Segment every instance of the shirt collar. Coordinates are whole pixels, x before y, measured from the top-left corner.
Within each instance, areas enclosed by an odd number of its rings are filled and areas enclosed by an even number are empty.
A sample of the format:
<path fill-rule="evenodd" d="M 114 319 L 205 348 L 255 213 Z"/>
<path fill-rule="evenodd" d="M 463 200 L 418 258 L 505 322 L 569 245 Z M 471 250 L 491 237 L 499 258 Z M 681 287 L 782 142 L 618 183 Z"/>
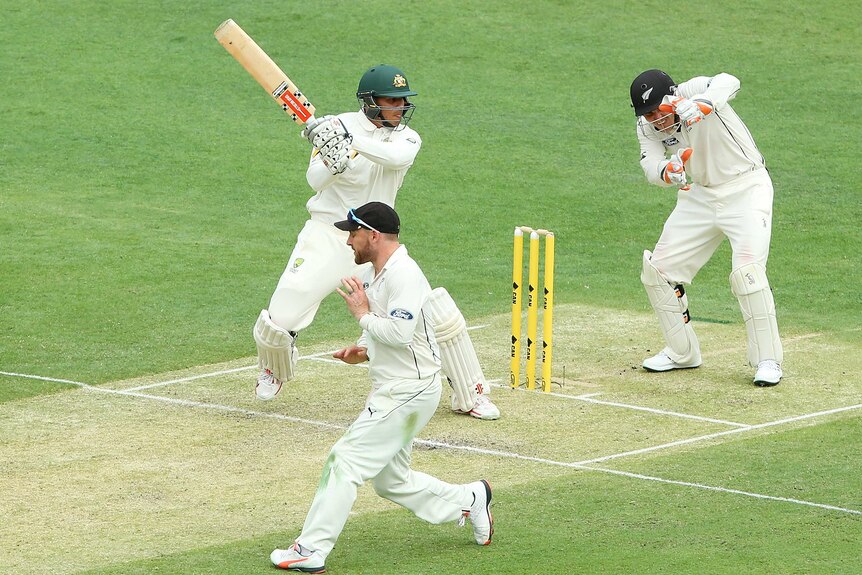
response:
<path fill-rule="evenodd" d="M 368 132 L 372 132 L 376 130 L 385 130 L 392 131 L 394 128 L 386 128 L 377 126 L 367 118 L 363 110 L 360 108 L 359 115 L 359 122 L 362 128 Z"/>
<path fill-rule="evenodd" d="M 408 257 L 407 247 L 402 243 L 392 254 L 384 265 L 381 271 L 375 275 L 372 283 L 374 283 L 385 274 L 388 269 L 400 261 Z"/>

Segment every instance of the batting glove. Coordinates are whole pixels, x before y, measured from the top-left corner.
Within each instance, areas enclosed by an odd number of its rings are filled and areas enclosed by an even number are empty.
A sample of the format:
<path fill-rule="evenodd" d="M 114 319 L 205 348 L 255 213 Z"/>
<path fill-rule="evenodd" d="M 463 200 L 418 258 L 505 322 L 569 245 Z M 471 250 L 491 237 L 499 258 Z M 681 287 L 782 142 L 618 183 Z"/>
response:
<path fill-rule="evenodd" d="M 332 147 L 325 153 L 321 152 L 322 156 L 322 161 L 332 174 L 335 175 L 342 173 L 348 168 L 350 161 L 350 149 L 348 140 L 342 140 L 339 144 Z"/>
<path fill-rule="evenodd" d="M 310 136 L 310 135 L 314 129 L 318 127 L 324 122 L 334 117 L 334 116 L 329 115 L 318 118 L 313 117 L 308 120 L 305 124 L 304 128 L 301 132 L 301 136 L 309 140 L 309 142 L 313 144 L 312 140 L 314 136 Z"/>
<path fill-rule="evenodd" d="M 320 149 L 330 140 L 337 137 L 351 138 L 350 133 L 338 117 L 329 115 L 315 121 L 312 126 L 307 123 L 305 128 L 302 133 L 315 148 Z"/>
<path fill-rule="evenodd" d="M 352 135 L 345 135 L 341 134 L 332 137 L 320 146 L 318 148 L 321 154 L 325 156 L 329 154 L 333 150 L 340 147 L 349 147 L 352 143 Z"/>

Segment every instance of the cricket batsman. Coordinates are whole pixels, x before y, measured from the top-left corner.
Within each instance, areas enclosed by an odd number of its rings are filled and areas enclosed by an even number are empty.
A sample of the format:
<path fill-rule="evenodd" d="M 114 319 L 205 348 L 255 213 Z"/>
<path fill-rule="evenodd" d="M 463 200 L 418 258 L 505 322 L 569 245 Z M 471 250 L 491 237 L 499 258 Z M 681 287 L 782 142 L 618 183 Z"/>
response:
<path fill-rule="evenodd" d="M 296 340 L 298 333 L 311 323 L 323 299 L 341 286 L 341 278 L 362 274 L 347 241 L 347 233 L 333 226 L 353 207 L 376 201 L 394 208 L 397 194 L 421 147 L 421 137 L 408 124 L 416 107 L 409 99 L 418 94 L 411 89 L 405 72 L 393 66 L 381 64 L 368 69 L 361 77 L 356 95 L 360 105 L 360 110 L 309 120 L 303 133 L 313 147 L 305 178 L 315 193 L 305 204 L 310 216 L 299 234 L 285 269 L 266 309 L 261 311 L 253 330 L 258 353 L 260 372 L 256 387 L 256 396 L 264 401 L 274 398 L 284 383 L 294 377 L 298 355 Z M 440 286 L 432 291 L 429 307 L 445 375 L 452 389 L 452 410 L 481 419 L 497 419 L 501 413 L 488 397 L 490 387 L 484 377 L 463 316 L 447 291 Z"/>

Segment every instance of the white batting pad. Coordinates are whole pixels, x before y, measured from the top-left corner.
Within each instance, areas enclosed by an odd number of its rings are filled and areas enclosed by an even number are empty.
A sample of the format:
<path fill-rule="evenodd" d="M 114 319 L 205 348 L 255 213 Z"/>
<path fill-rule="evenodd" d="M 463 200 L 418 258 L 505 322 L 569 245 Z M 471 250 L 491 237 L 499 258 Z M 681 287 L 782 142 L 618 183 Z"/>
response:
<path fill-rule="evenodd" d="M 756 367 L 760 361 L 766 360 L 783 361 L 783 349 L 779 336 L 773 295 L 769 285 L 764 266 L 757 264 L 747 264 L 733 271 L 730 275 L 731 287 L 739 302 L 748 335 L 748 361 L 752 367 Z"/>
<path fill-rule="evenodd" d="M 279 327 L 271 321 L 268 311 L 262 310 L 253 329 L 254 338 L 257 346 L 259 365 L 260 369 L 269 369 L 275 377 L 284 382 L 288 381 L 293 378 L 298 354 L 294 342 L 294 337 L 287 331 Z"/>
<path fill-rule="evenodd" d="M 651 263 L 651 252 L 644 251 L 641 279 L 646 291 L 649 301 L 653 308 L 659 321 L 660 328 L 668 346 L 669 350 L 668 356 L 675 362 L 683 364 L 699 363 L 701 359 L 699 344 L 694 331 L 689 322 L 687 297 L 681 287 L 676 291 Z"/>
<path fill-rule="evenodd" d="M 480 393 L 487 393 L 489 387 L 486 382 L 471 340 L 466 329 L 466 321 L 454 301 L 444 288 L 440 287 L 432 291 L 428 304 L 429 313 L 441 353 L 442 371 L 449 380 L 453 391 L 452 398 L 452 409 L 465 412 L 472 410 Z"/>

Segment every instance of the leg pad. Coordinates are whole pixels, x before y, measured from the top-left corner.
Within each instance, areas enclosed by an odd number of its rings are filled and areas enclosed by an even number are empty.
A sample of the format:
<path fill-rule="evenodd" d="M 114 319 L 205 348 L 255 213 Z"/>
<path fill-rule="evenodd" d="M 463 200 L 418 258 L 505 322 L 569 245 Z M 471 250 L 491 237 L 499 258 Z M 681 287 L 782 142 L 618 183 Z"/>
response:
<path fill-rule="evenodd" d="M 295 344 L 295 336 L 273 323 L 267 310 L 262 310 L 254 326 L 253 334 L 257 347 L 260 368 L 270 370 L 276 378 L 284 382 L 288 381 L 293 378 L 298 354 Z"/>

